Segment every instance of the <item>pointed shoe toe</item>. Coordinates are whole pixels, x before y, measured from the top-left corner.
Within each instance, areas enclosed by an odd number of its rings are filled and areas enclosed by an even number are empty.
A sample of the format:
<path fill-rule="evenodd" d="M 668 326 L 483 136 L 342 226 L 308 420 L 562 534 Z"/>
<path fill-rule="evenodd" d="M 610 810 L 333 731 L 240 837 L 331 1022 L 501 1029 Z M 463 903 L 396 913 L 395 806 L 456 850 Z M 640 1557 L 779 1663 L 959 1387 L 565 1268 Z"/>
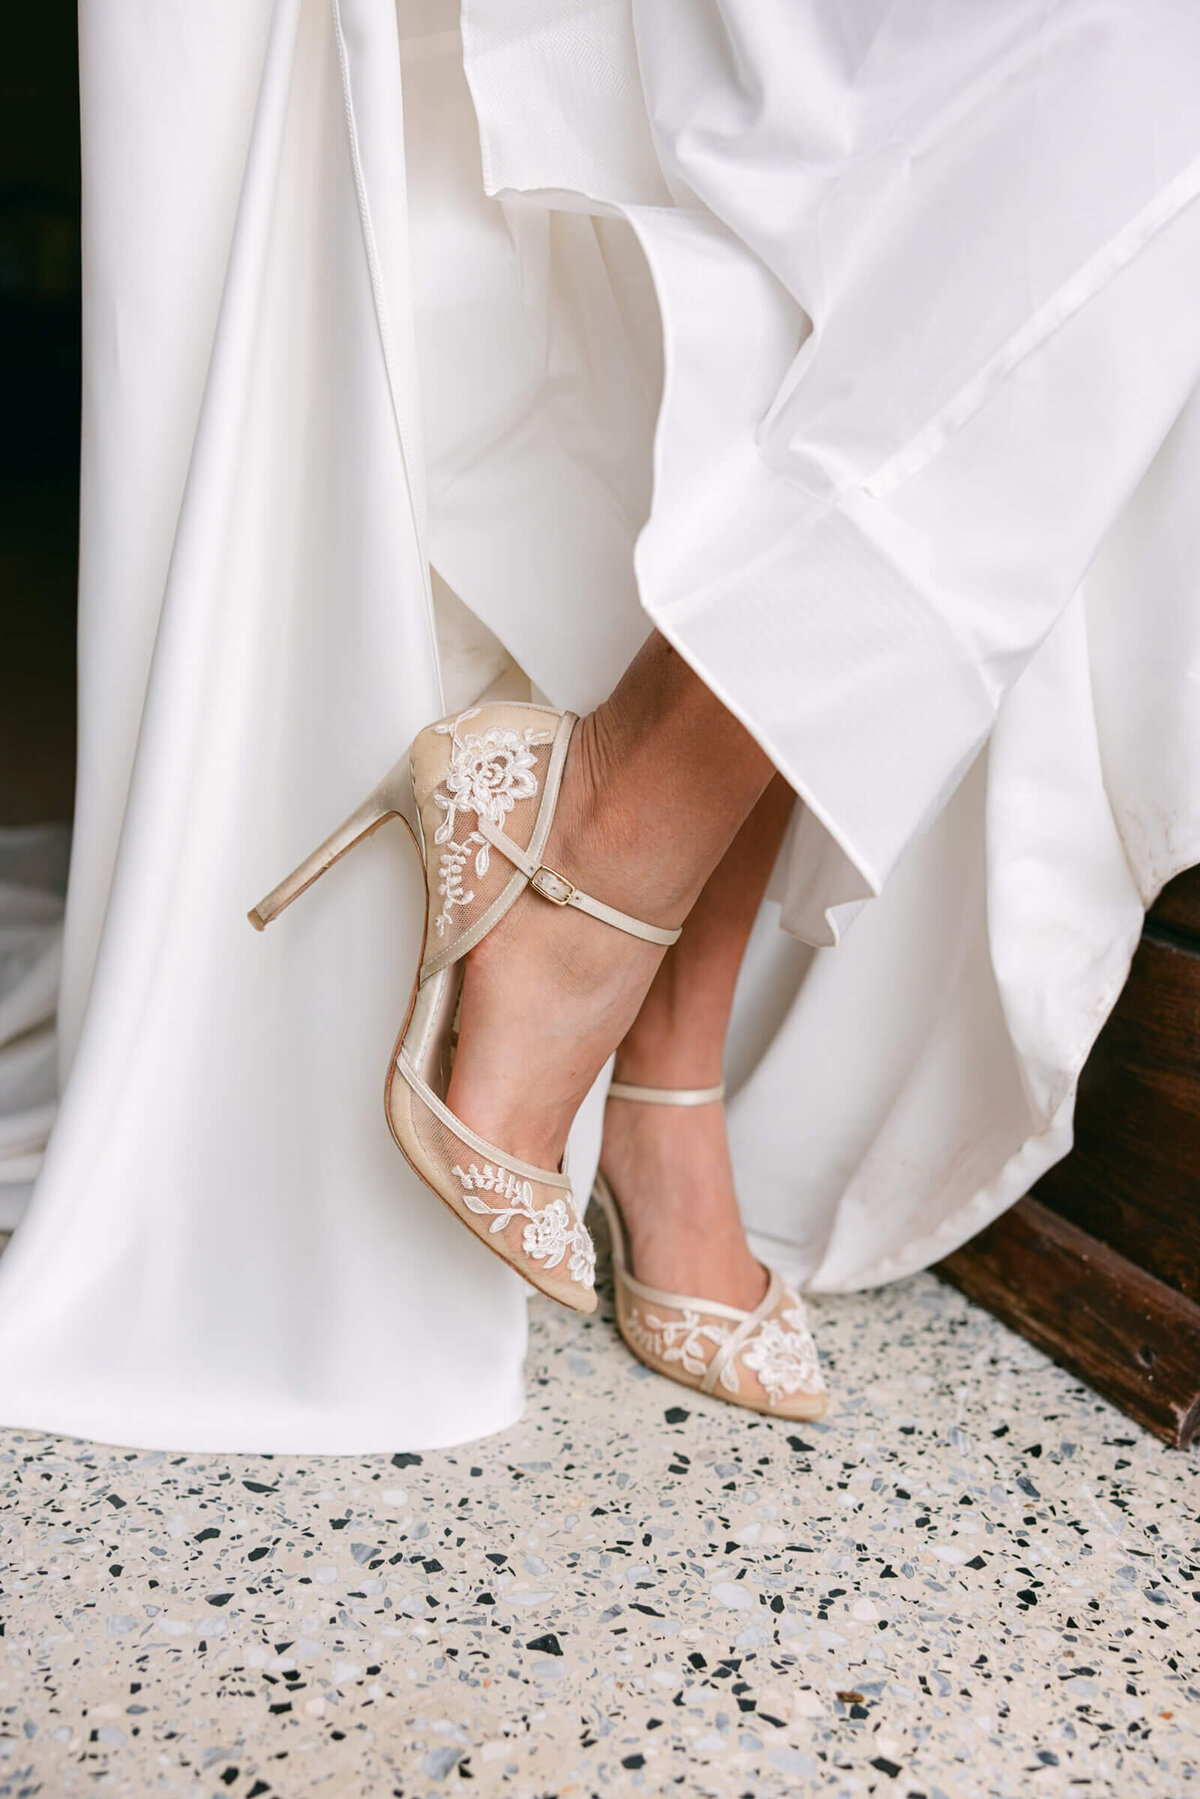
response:
<path fill-rule="evenodd" d="M 617 1326 L 629 1350 L 646 1366 L 681 1385 L 763 1414 L 794 1421 L 817 1421 L 825 1415 L 828 1397 L 804 1303 L 794 1288 L 776 1271 L 770 1270 L 766 1295 L 751 1312 L 699 1297 L 664 1291 L 639 1282 L 630 1272 L 627 1239 L 616 1196 L 602 1175 L 598 1175 L 592 1196 L 605 1215 L 611 1238 Z"/>

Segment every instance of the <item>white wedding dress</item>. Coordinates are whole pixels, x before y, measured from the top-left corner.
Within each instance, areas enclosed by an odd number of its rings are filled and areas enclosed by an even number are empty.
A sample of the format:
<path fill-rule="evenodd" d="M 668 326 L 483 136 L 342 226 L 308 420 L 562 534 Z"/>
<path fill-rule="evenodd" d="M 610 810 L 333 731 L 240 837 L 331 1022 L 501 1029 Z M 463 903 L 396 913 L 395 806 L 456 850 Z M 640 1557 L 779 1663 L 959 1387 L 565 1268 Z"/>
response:
<path fill-rule="evenodd" d="M 500 1428 L 521 1410 L 526 1289 L 436 1204 L 392 1149 L 379 1097 L 420 928 L 421 886 L 400 844 L 377 838 L 261 939 L 245 910 L 352 808 L 425 722 L 496 684 L 582 710 L 602 698 L 654 623 L 763 743 L 801 801 L 748 954 L 729 1047 L 730 1123 L 742 1203 L 757 1249 L 824 1293 L 878 1285 L 926 1265 L 977 1232 L 1069 1148 L 1076 1075 L 1124 980 L 1144 909 L 1167 878 L 1200 858 L 1200 111 L 1200 11 L 1187 0 L 1010 0 L 467 0 L 461 24 L 450 0 L 88 0 L 81 13 L 85 267 L 80 772 L 59 1015 L 62 1098 L 37 1186 L 0 1269 L 0 1420 L 143 1446 L 312 1453 L 432 1447 Z M 601 1092 L 580 1119 L 572 1169 L 585 1191 Z M 647 854 L 671 817 L 646 817 Z"/>

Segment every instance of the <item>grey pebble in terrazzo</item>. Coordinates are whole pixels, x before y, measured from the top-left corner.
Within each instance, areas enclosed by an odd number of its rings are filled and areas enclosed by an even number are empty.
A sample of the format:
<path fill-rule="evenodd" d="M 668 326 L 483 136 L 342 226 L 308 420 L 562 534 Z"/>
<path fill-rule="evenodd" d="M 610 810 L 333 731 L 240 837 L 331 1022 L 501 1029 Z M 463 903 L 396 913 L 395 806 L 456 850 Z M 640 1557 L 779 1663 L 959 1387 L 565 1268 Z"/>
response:
<path fill-rule="evenodd" d="M 1200 1785 L 1200 1551 L 1195 1463 L 1155 1442 L 960 1296 L 926 1275 L 887 1290 L 813 1305 L 835 1402 L 825 1424 L 793 1427 L 681 1392 L 630 1361 L 605 1310 L 589 1321 L 534 1302 L 527 1417 L 505 1434 L 449 1452 L 358 1458 L 222 1457 L 127 1451 L 9 1430 L 0 1435 L 6 1567 L 0 1703 L 0 1799 L 186 1794 L 201 1799 L 436 1799 L 436 1795 L 753 1794 L 887 1795 L 889 1799 L 1026 1799 L 1026 1795 L 1174 1799 Z"/>

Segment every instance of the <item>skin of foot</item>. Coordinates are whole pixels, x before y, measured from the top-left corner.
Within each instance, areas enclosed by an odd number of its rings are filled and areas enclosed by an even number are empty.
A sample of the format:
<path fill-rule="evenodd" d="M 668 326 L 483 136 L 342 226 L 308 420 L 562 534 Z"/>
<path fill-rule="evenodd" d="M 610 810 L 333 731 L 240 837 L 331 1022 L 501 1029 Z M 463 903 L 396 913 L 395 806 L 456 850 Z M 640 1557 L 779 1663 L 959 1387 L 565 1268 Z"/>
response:
<path fill-rule="evenodd" d="M 650 923 L 674 927 L 684 919 L 772 775 L 770 762 L 742 727 L 660 637 L 651 637 L 609 700 L 579 723 L 574 734 L 544 861 L 586 891 Z M 575 1114 L 601 1069 L 630 1030 L 662 962 L 663 949 L 526 891 L 492 932 L 465 957 L 458 1045 L 446 1102 L 458 1117 L 513 1156 L 547 1168 L 559 1167 Z M 507 1233 L 519 1242 L 517 1224 Z"/>
<path fill-rule="evenodd" d="M 750 1310 L 763 1298 L 769 1277 L 747 1243 L 739 1208 L 722 1103 L 680 1108 L 616 1099 L 606 1107 L 601 1165 L 618 1200 L 625 1225 L 633 1274 L 653 1286 Z M 770 784 L 710 877 L 689 916 L 680 940 L 667 953 L 616 1058 L 617 1079 L 650 1087 L 704 1088 L 720 1082 L 728 1022 L 744 951 L 794 806 L 792 790 L 777 776 Z"/>
<path fill-rule="evenodd" d="M 656 1107 L 614 1099 L 606 1109 L 601 1163 L 623 1213 L 632 1272 L 641 1280 L 660 1289 L 752 1310 L 764 1297 L 769 1276 L 750 1250 L 740 1216 L 726 1134 L 724 1106 L 718 1103 L 695 1108 Z"/>

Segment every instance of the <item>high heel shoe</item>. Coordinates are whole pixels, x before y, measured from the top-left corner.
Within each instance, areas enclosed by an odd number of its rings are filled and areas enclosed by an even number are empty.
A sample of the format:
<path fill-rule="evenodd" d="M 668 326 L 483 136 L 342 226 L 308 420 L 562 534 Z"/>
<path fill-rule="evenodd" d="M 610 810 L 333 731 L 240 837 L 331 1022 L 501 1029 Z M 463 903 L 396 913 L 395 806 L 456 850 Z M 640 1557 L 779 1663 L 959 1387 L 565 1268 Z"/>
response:
<path fill-rule="evenodd" d="M 802 1299 L 777 1270 L 770 1270 L 766 1295 L 751 1312 L 710 1300 L 663 1291 L 638 1281 L 631 1272 L 628 1238 L 617 1197 L 604 1175 L 598 1171 L 591 1196 L 605 1214 L 611 1242 L 618 1330 L 633 1354 L 649 1368 L 682 1385 L 762 1413 L 793 1420 L 819 1420 L 826 1408 L 826 1391 Z M 609 1099 L 680 1106 L 715 1104 L 724 1098 L 723 1084 L 703 1089 L 654 1088 L 614 1081 L 609 1087 Z"/>
<path fill-rule="evenodd" d="M 541 860 L 552 824 L 576 715 L 515 701 L 476 707 L 420 731 L 409 752 L 333 835 L 248 914 L 260 931 L 349 850 L 394 817 L 402 820 L 423 862 L 427 895 L 421 951 L 408 1008 L 388 1069 L 384 1104 L 392 1136 L 411 1167 L 462 1223 L 537 1289 L 580 1313 L 595 1310 L 593 1245 L 565 1169 L 543 1170 L 510 1155 L 469 1128 L 445 1104 L 455 1046 L 464 956 L 492 930 L 527 887 L 556 907 L 573 907 L 631 934 L 666 946 L 680 933 L 646 924 L 591 897 Z M 510 1239 L 506 1228 L 516 1220 L 524 1227 Z"/>

